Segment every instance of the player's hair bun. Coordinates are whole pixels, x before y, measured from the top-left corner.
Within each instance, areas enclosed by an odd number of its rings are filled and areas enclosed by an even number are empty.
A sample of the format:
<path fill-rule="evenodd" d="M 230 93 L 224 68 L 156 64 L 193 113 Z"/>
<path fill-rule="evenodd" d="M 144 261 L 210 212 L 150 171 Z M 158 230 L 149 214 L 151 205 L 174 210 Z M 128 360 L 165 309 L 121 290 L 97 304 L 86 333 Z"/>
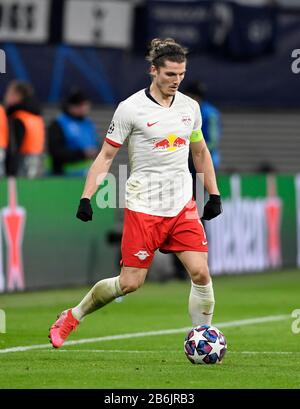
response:
<path fill-rule="evenodd" d="M 155 38 L 151 41 L 150 46 L 151 50 L 153 50 L 157 51 L 163 47 L 169 44 L 176 44 L 175 40 L 172 38 L 167 38 L 163 40 L 164 39 L 157 38 Z"/>
<path fill-rule="evenodd" d="M 168 59 L 172 61 L 178 62 L 182 62 L 186 60 L 187 49 L 183 47 L 179 44 L 172 38 L 161 39 L 159 38 L 155 38 L 150 42 L 149 52 L 146 58 L 150 63 L 159 66 L 165 65 L 164 64 L 165 59 Z"/>

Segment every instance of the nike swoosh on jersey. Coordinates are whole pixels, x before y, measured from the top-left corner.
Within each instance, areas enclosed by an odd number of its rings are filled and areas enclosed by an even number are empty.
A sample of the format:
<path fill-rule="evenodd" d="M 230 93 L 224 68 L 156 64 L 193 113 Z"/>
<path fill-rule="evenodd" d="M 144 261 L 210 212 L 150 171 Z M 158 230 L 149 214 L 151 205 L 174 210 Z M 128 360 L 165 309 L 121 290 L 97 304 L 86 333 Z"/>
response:
<path fill-rule="evenodd" d="M 158 123 L 160 121 L 155 121 L 157 122 L 151 123 L 147 122 L 147 126 L 150 127 Z"/>

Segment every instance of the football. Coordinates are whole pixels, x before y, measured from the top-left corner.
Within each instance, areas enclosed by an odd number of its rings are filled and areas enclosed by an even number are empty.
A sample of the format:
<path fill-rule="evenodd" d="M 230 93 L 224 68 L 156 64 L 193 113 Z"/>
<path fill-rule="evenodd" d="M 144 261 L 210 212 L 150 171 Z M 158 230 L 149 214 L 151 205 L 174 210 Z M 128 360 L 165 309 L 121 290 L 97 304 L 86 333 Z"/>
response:
<path fill-rule="evenodd" d="M 191 363 L 196 364 L 215 364 L 220 363 L 223 359 L 227 349 L 227 343 L 224 335 L 217 327 L 207 325 L 203 325 L 192 328 L 188 333 L 185 339 L 184 344 L 184 351 L 187 357 Z"/>

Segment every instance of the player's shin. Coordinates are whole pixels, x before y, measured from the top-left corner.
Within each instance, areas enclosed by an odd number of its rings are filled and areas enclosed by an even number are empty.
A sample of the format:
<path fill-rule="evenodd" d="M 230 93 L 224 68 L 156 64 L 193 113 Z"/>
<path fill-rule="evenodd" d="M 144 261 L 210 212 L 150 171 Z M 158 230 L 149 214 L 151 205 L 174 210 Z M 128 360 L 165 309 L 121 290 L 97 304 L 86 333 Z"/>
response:
<path fill-rule="evenodd" d="M 123 295 L 123 292 L 120 287 L 119 276 L 110 278 L 99 281 L 94 286 L 77 306 L 72 309 L 72 314 L 77 320 L 81 320 L 83 317 L 104 306 L 119 296 Z"/>
<path fill-rule="evenodd" d="M 211 325 L 213 314 L 215 302 L 212 281 L 211 281 L 206 285 L 198 285 L 192 282 L 191 283 L 191 289 L 189 299 L 189 312 L 192 322 L 193 326 L 206 325 Z"/>

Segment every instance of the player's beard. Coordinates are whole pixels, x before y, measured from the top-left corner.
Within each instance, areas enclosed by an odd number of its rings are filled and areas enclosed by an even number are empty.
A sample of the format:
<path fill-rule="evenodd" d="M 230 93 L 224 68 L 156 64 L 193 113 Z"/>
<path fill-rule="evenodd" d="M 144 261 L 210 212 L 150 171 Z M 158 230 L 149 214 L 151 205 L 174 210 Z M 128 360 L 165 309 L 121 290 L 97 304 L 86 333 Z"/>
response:
<path fill-rule="evenodd" d="M 174 96 L 178 88 L 170 88 L 168 92 L 170 93 L 167 95 L 171 96 Z"/>
<path fill-rule="evenodd" d="M 179 87 L 173 88 L 170 87 L 172 86 L 168 84 L 165 85 L 159 86 L 160 91 L 162 94 L 163 95 L 167 97 L 173 97 L 175 94 L 178 88 Z"/>

